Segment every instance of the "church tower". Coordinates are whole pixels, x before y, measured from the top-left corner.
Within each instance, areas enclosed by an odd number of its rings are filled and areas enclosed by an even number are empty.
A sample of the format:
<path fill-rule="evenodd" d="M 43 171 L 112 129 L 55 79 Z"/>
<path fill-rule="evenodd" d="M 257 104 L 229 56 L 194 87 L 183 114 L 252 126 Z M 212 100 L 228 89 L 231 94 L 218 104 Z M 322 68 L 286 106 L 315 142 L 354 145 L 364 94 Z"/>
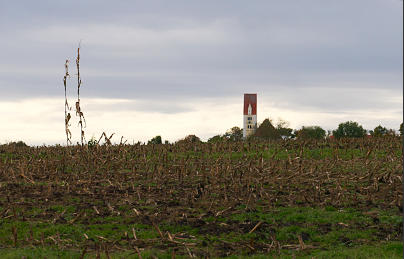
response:
<path fill-rule="evenodd" d="M 244 99 L 243 120 L 243 137 L 244 139 L 254 134 L 257 128 L 257 94 L 244 94 Z"/>

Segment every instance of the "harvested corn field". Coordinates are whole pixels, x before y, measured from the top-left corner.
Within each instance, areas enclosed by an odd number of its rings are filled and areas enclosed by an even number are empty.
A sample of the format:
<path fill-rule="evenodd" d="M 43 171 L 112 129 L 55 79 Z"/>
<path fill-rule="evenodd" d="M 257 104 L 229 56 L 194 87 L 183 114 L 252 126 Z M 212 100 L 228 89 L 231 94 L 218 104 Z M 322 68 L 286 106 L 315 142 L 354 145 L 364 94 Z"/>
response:
<path fill-rule="evenodd" d="M 204 258 L 254 256 L 258 258 L 291 258 L 295 257 L 324 258 L 350 256 L 388 258 L 401 257 L 402 245 L 402 140 L 399 136 L 381 138 L 309 141 L 290 140 L 277 142 L 182 143 L 158 145 L 112 145 L 32 147 L 19 147 L 15 145 L 0 145 L 0 248 L 2 257 L 93 258 Z"/>

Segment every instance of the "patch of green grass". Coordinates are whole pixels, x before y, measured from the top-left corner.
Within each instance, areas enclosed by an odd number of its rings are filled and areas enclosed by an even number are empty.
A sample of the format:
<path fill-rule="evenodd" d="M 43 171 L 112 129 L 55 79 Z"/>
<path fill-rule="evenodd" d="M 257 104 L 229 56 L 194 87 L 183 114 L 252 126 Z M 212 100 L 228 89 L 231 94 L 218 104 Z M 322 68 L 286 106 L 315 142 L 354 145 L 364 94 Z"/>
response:
<path fill-rule="evenodd" d="M 80 257 L 82 252 L 78 250 L 60 250 L 56 248 L 51 247 L 47 248 L 14 248 L 4 249 L 0 250 L 0 258 L 5 259 L 25 258 L 30 259 L 44 258 L 53 259 L 75 259 Z M 142 258 L 151 258 L 172 259 L 172 254 L 171 249 L 168 249 L 168 251 L 164 252 L 152 249 L 148 249 L 150 250 L 141 251 Z M 114 252 L 110 251 L 109 254 L 110 258 L 114 259 L 118 259 L 125 258 L 132 259 L 139 258 L 137 253 L 134 251 L 127 250 L 129 251 L 118 251 Z M 85 255 L 84 258 L 88 259 L 96 257 L 96 253 L 88 251 Z M 106 259 L 107 257 L 103 250 L 100 254 L 100 259 Z M 188 256 L 180 255 L 176 254 L 176 258 L 182 259 L 189 258 Z"/>
<path fill-rule="evenodd" d="M 190 226 L 185 225 L 181 225 L 175 224 L 176 225 L 166 223 L 164 224 L 160 224 L 159 226 L 160 230 L 164 232 L 167 231 L 171 233 L 171 234 L 181 232 L 185 232 L 192 235 L 196 235 L 198 234 L 198 230 L 197 228 L 193 228 Z"/>
<path fill-rule="evenodd" d="M 60 250 L 49 248 L 41 248 L 39 247 L 35 249 L 29 248 L 19 248 L 1 249 L 0 252 L 0 257 L 4 259 L 27 258 L 27 259 L 44 258 L 73 258 L 79 258 L 81 253 L 79 252 L 81 251 L 69 251 Z"/>
<path fill-rule="evenodd" d="M 350 248 L 340 246 L 336 247 L 326 250 L 320 250 L 320 249 L 308 251 L 282 250 L 281 249 L 280 254 L 274 252 L 269 254 L 262 254 L 243 256 L 237 256 L 237 255 L 226 257 L 224 258 L 231 259 L 242 259 L 246 258 L 259 259 L 273 258 L 282 259 L 290 259 L 294 258 L 311 259 L 313 258 L 318 259 L 348 259 L 397 259 L 402 258 L 403 252 L 403 244 L 399 242 L 386 242 L 388 243 L 383 243 L 371 245 L 366 245 Z"/>
<path fill-rule="evenodd" d="M 72 225 L 68 224 L 54 224 L 47 222 L 33 222 L 21 221 L 6 219 L 8 220 L 0 220 L 0 244 L 12 245 L 12 230 L 14 226 L 17 231 L 18 241 L 30 235 L 31 230 L 34 239 L 41 240 L 42 235 L 46 238 L 52 236 L 59 235 L 63 239 L 69 239 L 74 244 L 81 244 L 84 240 L 84 233 L 90 238 L 97 240 L 99 236 L 112 240 L 119 240 L 123 237 L 125 232 L 132 234 L 132 228 L 134 228 L 138 238 L 143 239 L 158 238 L 158 233 L 148 225 L 138 224 L 121 224 L 109 223 L 85 225 L 83 224 L 76 224 Z"/>
<path fill-rule="evenodd" d="M 373 220 L 368 216 L 364 215 L 359 211 L 352 208 L 342 209 L 338 210 L 332 207 L 321 208 L 303 207 L 280 207 L 275 209 L 264 212 L 258 208 L 254 211 L 240 213 L 231 215 L 229 219 L 240 221 L 258 221 L 258 220 L 270 223 L 276 222 L 281 223 L 331 223 L 329 224 L 356 222 L 369 223 Z M 389 214 L 387 218 L 395 217 L 396 221 L 398 218 Z"/>
<path fill-rule="evenodd" d="M 356 247 L 351 248 L 341 247 L 335 247 L 332 249 L 324 251 L 317 250 L 301 258 L 311 258 L 313 257 L 317 259 L 339 258 L 366 259 L 389 259 L 402 258 L 403 254 L 403 244 L 398 242 L 390 242 L 382 244 L 374 245 L 367 245 Z"/>
<path fill-rule="evenodd" d="M 250 149 L 246 146 L 244 146 L 244 150 L 240 151 L 223 152 L 215 152 L 207 153 L 190 151 L 175 153 L 168 153 L 168 159 L 175 159 L 173 158 L 181 159 L 187 158 L 189 159 L 202 158 L 214 160 L 221 159 L 239 160 L 244 157 L 257 159 L 262 157 L 264 159 L 287 160 L 288 156 L 293 157 L 300 156 L 300 149 L 293 148 L 286 150 L 280 145 L 274 143 L 272 146 L 264 150 L 261 145 L 256 149 Z M 365 158 L 368 150 L 364 149 L 343 147 L 337 148 L 319 144 L 319 147 L 305 147 L 301 156 L 307 159 L 319 159 L 333 158 L 335 154 L 335 150 L 337 150 L 339 158 L 345 160 L 350 160 L 354 158 Z M 370 154 L 369 159 L 380 159 L 386 157 L 388 153 L 382 150 L 376 150 Z M 401 158 L 402 151 L 399 149 L 395 151 L 395 155 Z M 148 158 L 155 158 L 157 154 L 149 154 Z"/>
<path fill-rule="evenodd" d="M 312 241 L 321 243 L 321 247 L 331 247 L 343 244 L 343 245 L 352 246 L 360 240 L 366 240 L 371 241 L 375 230 L 365 229 L 352 229 L 348 228 L 340 229 L 336 229 L 334 226 L 333 230 L 324 235 L 318 234 L 312 236 Z"/>
<path fill-rule="evenodd" d="M 380 212 L 380 218 L 379 216 L 380 221 L 382 224 L 395 225 L 402 225 L 403 221 L 403 219 L 402 215 L 392 215 L 391 212 L 383 211 Z"/>
<path fill-rule="evenodd" d="M 63 213 L 61 212 L 65 211 L 65 213 L 74 213 L 76 211 L 76 207 L 71 205 L 66 206 L 64 205 L 53 205 L 49 207 L 50 210 L 58 213 Z"/>
<path fill-rule="evenodd" d="M 213 236 L 209 235 L 209 239 L 212 240 L 218 241 L 221 240 L 228 242 L 232 242 L 249 241 L 257 240 L 259 239 L 256 233 L 245 233 L 232 232 L 228 233 L 223 233 L 218 236 Z"/>
<path fill-rule="evenodd" d="M 277 240 L 280 241 L 287 241 L 295 243 L 297 242 L 298 238 L 297 236 L 302 234 L 303 233 L 309 234 L 310 238 L 311 238 L 316 235 L 318 235 L 314 228 L 307 228 L 294 225 L 290 226 L 289 226 L 281 228 L 277 231 L 276 236 Z"/>
<path fill-rule="evenodd" d="M 322 259 L 327 255 L 343 258 L 344 254 L 338 255 L 335 246 L 344 249 L 352 248 L 361 255 L 361 249 L 369 250 L 364 244 L 371 244 L 381 238 L 376 233 L 380 224 L 382 228 L 390 229 L 386 226 L 392 226 L 391 231 L 395 239 L 398 234 L 398 225 L 402 223 L 398 210 L 383 210 L 375 208 L 369 212 L 365 212 L 352 208 L 346 208 L 340 209 L 329 206 L 323 208 L 301 207 L 283 207 L 271 208 L 259 206 L 247 209 L 246 205 L 239 205 L 236 212 L 228 216 L 215 217 L 211 216 L 202 218 L 206 222 L 212 222 L 225 231 L 214 234 L 201 233 L 200 228 L 187 225 L 180 225 L 169 221 L 159 223 L 160 230 L 164 233 L 168 231 L 172 234 L 183 232 L 196 237 L 197 242 L 206 241 L 204 246 L 208 249 L 212 249 L 223 241 L 235 243 L 248 243 L 252 241 L 266 244 L 272 238 L 276 238 L 282 245 L 289 244 L 298 244 L 298 235 L 302 237 L 306 245 L 314 245 L 317 249 L 319 256 L 323 256 L 320 249 L 327 251 Z M 12 232 L 13 227 L 17 228 L 18 240 L 17 245 L 22 246 L 28 244 L 22 240 L 29 235 L 32 228 L 33 238 L 39 240 L 44 236 L 46 245 L 49 249 L 53 244 L 52 240 L 47 238 L 57 235 L 63 240 L 70 240 L 69 243 L 78 249 L 85 240 L 84 233 L 94 242 L 100 242 L 99 236 L 105 238 L 109 241 L 124 240 L 125 232 L 132 238 L 132 227 L 136 232 L 138 239 L 159 239 L 159 235 L 152 225 L 141 224 L 138 218 L 112 214 L 108 216 L 96 215 L 93 209 L 88 209 L 88 217 L 79 218 L 73 225 L 59 221 L 52 223 L 53 216 L 67 209 L 64 216 L 67 220 L 78 210 L 73 206 L 52 205 L 46 209 L 42 208 L 32 208 L 23 212 L 27 218 L 32 218 L 44 211 L 52 215 L 46 222 L 34 221 L 26 221 L 19 215 L 18 219 L 11 217 L 0 219 L 0 244 L 9 248 L 13 245 Z M 259 220 L 264 223 L 252 233 L 247 233 Z M 47 258 L 69 258 L 69 253 L 58 256 L 51 253 Z M 240 246 L 235 254 L 241 255 L 249 251 Z M 283 251 L 282 256 L 288 256 L 292 256 L 289 252 Z M 121 211 L 129 208 L 116 206 Z M 240 224 L 240 228 L 229 228 L 235 225 Z M 303 252 L 295 255 L 303 256 L 308 255 Z"/>
<path fill-rule="evenodd" d="M 275 258 L 282 259 L 289 259 L 296 258 L 309 259 L 313 258 L 320 259 L 327 259 L 331 258 L 340 259 L 397 259 L 402 258 L 403 250 L 403 244 L 399 242 L 388 242 L 370 245 L 366 245 L 350 248 L 338 246 L 327 250 L 305 250 L 301 251 L 291 250 L 281 250 L 280 253 L 274 252 L 266 254 L 244 255 L 235 255 L 224 258 L 231 259 L 242 259 L 246 258 L 259 259 Z M 55 247 L 39 248 L 9 248 L 0 250 L 0 258 L 10 259 L 26 257 L 27 259 L 42 258 L 46 258 L 51 259 L 55 258 L 67 259 L 80 257 L 81 251 L 77 250 L 59 250 Z M 171 248 L 166 251 L 160 251 L 152 249 L 141 251 L 142 258 L 150 258 L 155 257 L 164 259 L 168 259 L 172 257 Z M 128 250 L 129 251 L 110 251 L 110 257 L 114 259 L 127 258 L 138 258 L 137 252 Z M 176 259 L 189 258 L 183 250 L 181 255 L 176 252 Z M 95 251 L 88 251 L 84 258 L 95 258 Z M 100 254 L 102 259 L 106 258 L 105 251 Z"/>
<path fill-rule="evenodd" d="M 125 232 L 132 233 L 132 227 L 136 232 L 136 234 L 139 239 L 148 239 L 155 238 L 159 236 L 157 232 L 149 226 L 141 224 L 136 224 L 126 225 L 110 223 L 108 224 L 103 224 L 91 225 L 84 228 L 84 230 L 88 236 L 96 238 L 96 236 L 101 236 L 108 239 L 113 240 L 118 240 L 123 237 Z"/>
<path fill-rule="evenodd" d="M 362 240 L 373 241 L 376 228 L 367 227 L 374 224 L 372 217 L 364 214 L 356 209 L 350 208 L 339 209 L 329 206 L 325 208 L 297 207 L 281 207 L 271 210 L 264 211 L 259 208 L 253 211 L 242 212 L 229 216 L 227 220 L 242 222 L 256 222 L 261 221 L 267 223 L 275 229 L 275 235 L 278 241 L 296 243 L 298 239 L 297 235 L 305 235 L 309 243 L 314 242 L 318 243 L 323 247 L 329 247 L 341 244 L 353 244 Z M 402 218 L 394 211 L 381 212 L 380 221 L 385 224 L 396 225 L 402 223 Z M 226 222 L 226 218 L 218 218 L 218 223 L 222 219 Z M 266 238 L 265 233 L 263 229 L 264 238 Z"/>
<path fill-rule="evenodd" d="M 2 161 L 5 162 L 8 160 L 15 159 L 17 158 L 17 155 L 12 153 L 4 152 L 6 153 L 0 153 L 0 159 L 4 160 Z"/>

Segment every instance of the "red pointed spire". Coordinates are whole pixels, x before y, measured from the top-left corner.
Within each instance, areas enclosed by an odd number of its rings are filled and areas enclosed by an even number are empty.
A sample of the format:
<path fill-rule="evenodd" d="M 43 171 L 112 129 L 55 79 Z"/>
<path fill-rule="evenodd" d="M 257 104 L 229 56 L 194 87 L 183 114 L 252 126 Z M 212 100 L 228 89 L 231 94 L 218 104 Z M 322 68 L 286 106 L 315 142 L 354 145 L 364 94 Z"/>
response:
<path fill-rule="evenodd" d="M 257 94 L 244 94 L 244 107 L 243 114 L 245 115 L 249 115 L 248 112 L 248 108 L 250 104 L 252 108 L 251 116 L 252 115 L 256 115 L 257 113 Z"/>

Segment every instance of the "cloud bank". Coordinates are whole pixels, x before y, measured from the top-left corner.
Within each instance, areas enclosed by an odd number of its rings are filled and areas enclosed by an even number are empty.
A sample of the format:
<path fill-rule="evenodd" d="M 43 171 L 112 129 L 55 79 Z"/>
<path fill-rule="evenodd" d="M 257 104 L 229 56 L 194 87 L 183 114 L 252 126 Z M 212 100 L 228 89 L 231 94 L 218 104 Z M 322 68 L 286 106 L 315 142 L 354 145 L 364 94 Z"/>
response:
<path fill-rule="evenodd" d="M 205 138 L 224 131 L 235 125 L 241 126 L 242 95 L 246 92 L 256 92 L 262 107 L 257 113 L 260 119 L 283 117 L 296 127 L 313 124 L 332 129 L 344 120 L 356 120 L 370 129 L 380 124 L 397 129 L 402 120 L 402 63 L 403 27 L 402 2 L 393 0 L 351 1 L 326 2 L 317 0 L 303 1 L 257 1 L 247 4 L 243 1 L 205 1 L 197 3 L 179 1 L 120 1 L 118 5 L 105 1 L 70 1 L 65 3 L 50 1 L 0 2 L 0 44 L 0 115 L 3 119 L 1 130 L 6 139 L 25 139 L 36 143 L 43 142 L 49 144 L 63 141 L 63 128 L 59 103 L 63 103 L 63 86 L 64 62 L 67 57 L 71 60 L 71 75 L 75 73 L 74 62 L 77 45 L 81 40 L 81 71 L 83 83 L 81 91 L 84 104 L 88 100 L 87 116 L 95 132 L 107 129 L 138 140 L 144 140 L 154 134 L 160 134 L 172 140 L 194 132 Z M 48 132 L 49 139 L 28 136 L 27 121 L 32 129 Z M 67 92 L 74 94 L 75 81 L 70 79 Z M 138 119 L 150 130 L 137 127 Z M 116 122 L 103 124 L 107 120 Z"/>

